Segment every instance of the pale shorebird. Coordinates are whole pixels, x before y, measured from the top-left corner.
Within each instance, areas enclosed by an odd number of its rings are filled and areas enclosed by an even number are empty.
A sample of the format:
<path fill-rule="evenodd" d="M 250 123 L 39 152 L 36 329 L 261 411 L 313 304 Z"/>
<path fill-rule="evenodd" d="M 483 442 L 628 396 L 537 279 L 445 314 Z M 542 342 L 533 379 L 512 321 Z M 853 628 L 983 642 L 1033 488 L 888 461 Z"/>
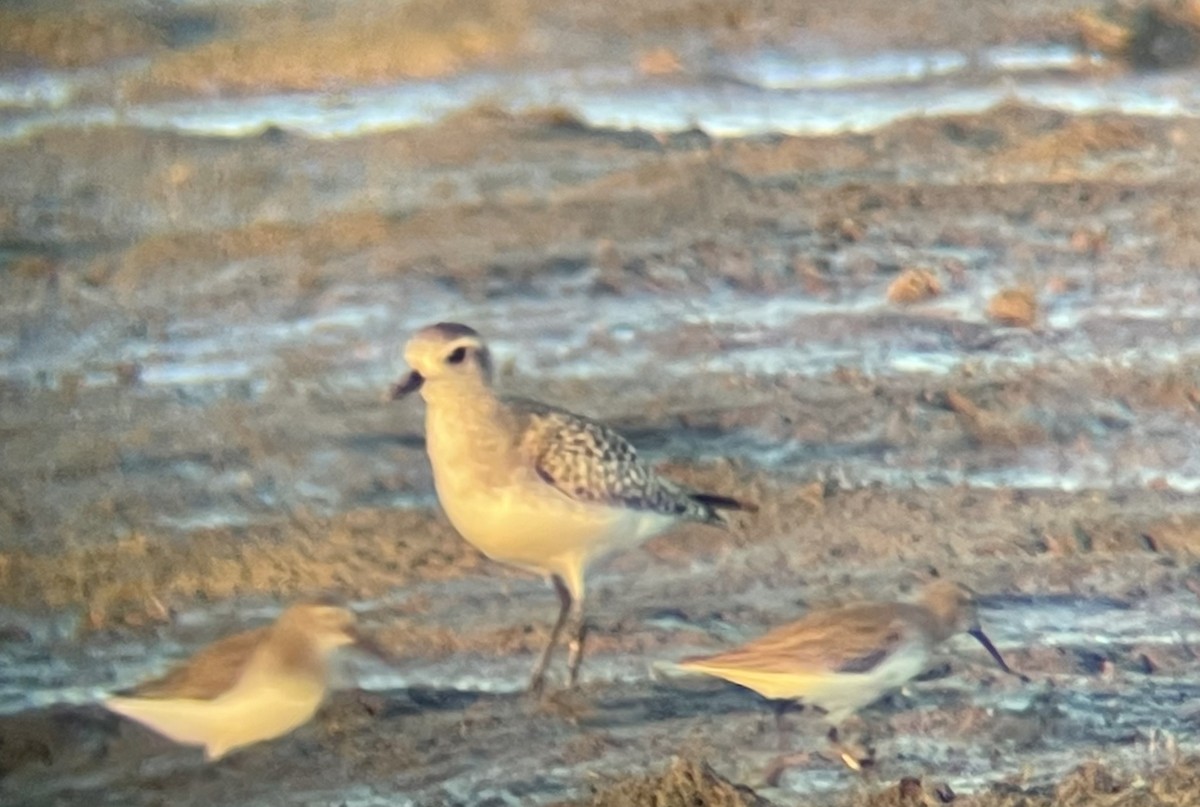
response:
<path fill-rule="evenodd" d="M 288 609 L 271 625 L 233 635 L 212 644 L 160 678 L 103 701 L 105 708 L 140 723 L 180 744 L 204 746 L 206 760 L 215 761 L 236 748 L 281 736 L 309 721 L 326 695 L 329 657 L 336 649 L 354 644 L 376 655 L 385 655 L 378 647 L 357 633 L 355 614 L 344 608 L 322 605 L 296 605 Z"/>
<path fill-rule="evenodd" d="M 796 701 L 818 708 L 830 725 L 829 738 L 841 760 L 856 771 L 871 758 L 864 759 L 839 740 L 838 727 L 860 709 L 926 671 L 937 647 L 954 635 L 965 631 L 977 639 L 1004 672 L 1029 680 L 1012 671 L 979 625 L 973 596 L 968 589 L 948 581 L 936 581 L 925 586 L 918 603 L 867 602 L 813 611 L 796 621 L 777 628 L 734 649 L 710 656 L 689 658 L 679 662 L 655 665 L 661 671 L 686 671 L 715 676 L 752 690 L 774 702 L 782 736 L 782 716 L 787 707 Z M 784 755 L 771 767 L 775 778 L 798 755 Z"/>
<path fill-rule="evenodd" d="M 633 547 L 683 520 L 725 526 L 720 510 L 755 509 L 730 497 L 694 492 L 664 478 L 639 459 L 632 445 L 609 427 L 567 411 L 528 400 L 498 397 L 492 386 L 492 364 L 488 348 L 476 330 L 457 323 L 439 323 L 419 330 L 406 344 L 403 356 L 412 371 L 392 388 L 393 400 L 419 390 L 426 403 L 426 442 L 438 497 L 451 523 L 464 538 L 492 559 L 549 576 L 561 606 L 549 640 L 534 668 L 529 689 L 541 692 L 547 666 L 568 620 L 572 623 L 568 648 L 569 685 L 577 683 L 586 629 L 583 614 L 585 575 L 591 564 L 617 551 Z"/>

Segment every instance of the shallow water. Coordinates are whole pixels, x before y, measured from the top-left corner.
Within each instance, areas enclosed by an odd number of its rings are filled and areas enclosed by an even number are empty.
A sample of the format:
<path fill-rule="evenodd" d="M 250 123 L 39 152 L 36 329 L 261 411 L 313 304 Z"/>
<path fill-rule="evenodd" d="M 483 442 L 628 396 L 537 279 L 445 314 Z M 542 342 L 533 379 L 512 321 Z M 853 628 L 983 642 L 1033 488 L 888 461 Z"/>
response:
<path fill-rule="evenodd" d="M 0 102 L 10 113 L 0 125 L 0 139 L 19 139 L 50 128 L 120 125 L 224 137 L 257 136 L 270 126 L 314 138 L 341 138 L 428 124 L 452 112 L 485 102 L 513 111 L 562 106 L 593 127 L 673 132 L 697 129 L 717 137 L 742 137 L 760 134 L 820 134 L 872 130 L 906 117 L 980 112 L 1002 102 L 1025 102 L 1078 113 L 1117 112 L 1152 116 L 1195 117 L 1200 113 L 1197 71 L 1096 77 L 1098 58 L 1063 45 L 1010 45 L 978 52 L 938 51 L 889 52 L 811 59 L 800 53 L 773 50 L 718 57 L 692 73 L 664 78 L 648 77 L 627 66 L 609 65 L 514 72 L 483 72 L 330 93 L 295 93 L 238 98 L 101 106 L 77 100 L 81 87 L 97 80 L 93 73 L 34 72 L 0 79 Z"/>

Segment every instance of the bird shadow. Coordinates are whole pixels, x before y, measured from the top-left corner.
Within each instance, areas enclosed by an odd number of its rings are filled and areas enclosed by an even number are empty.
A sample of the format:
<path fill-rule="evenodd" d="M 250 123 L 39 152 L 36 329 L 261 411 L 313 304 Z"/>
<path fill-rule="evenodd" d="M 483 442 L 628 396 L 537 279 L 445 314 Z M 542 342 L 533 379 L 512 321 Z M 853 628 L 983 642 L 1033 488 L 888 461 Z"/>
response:
<path fill-rule="evenodd" d="M 634 727 L 648 723 L 747 713 L 770 713 L 768 702 L 749 690 L 728 684 L 675 686 L 654 682 L 599 692 L 592 700 L 593 711 L 582 723 L 590 728 L 603 729 Z"/>

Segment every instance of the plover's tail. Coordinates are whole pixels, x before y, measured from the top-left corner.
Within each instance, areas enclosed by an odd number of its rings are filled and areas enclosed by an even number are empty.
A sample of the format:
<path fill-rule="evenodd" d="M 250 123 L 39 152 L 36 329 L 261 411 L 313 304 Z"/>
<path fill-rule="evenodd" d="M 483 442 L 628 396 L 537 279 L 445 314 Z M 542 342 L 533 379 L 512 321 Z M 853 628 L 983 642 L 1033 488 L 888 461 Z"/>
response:
<path fill-rule="evenodd" d="M 707 517 L 706 522 L 713 524 L 724 525 L 728 523 L 721 511 L 730 511 L 757 512 L 759 508 L 757 504 L 717 494 L 701 493 L 690 493 L 688 497 L 705 509 Z"/>

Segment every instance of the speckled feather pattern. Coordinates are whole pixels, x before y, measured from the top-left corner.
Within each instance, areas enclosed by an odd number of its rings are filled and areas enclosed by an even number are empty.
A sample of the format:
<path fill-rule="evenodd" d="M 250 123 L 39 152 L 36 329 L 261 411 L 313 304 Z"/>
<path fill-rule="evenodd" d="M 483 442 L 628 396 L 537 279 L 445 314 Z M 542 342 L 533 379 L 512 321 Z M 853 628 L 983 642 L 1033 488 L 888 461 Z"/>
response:
<path fill-rule="evenodd" d="M 603 504 L 676 517 L 683 520 L 722 525 L 726 522 L 714 507 L 696 499 L 692 492 L 659 476 L 639 458 L 633 446 L 616 432 L 597 422 L 569 412 L 524 399 L 505 399 L 505 403 L 518 419 L 521 452 L 531 459 L 540 478 L 574 500 Z"/>

